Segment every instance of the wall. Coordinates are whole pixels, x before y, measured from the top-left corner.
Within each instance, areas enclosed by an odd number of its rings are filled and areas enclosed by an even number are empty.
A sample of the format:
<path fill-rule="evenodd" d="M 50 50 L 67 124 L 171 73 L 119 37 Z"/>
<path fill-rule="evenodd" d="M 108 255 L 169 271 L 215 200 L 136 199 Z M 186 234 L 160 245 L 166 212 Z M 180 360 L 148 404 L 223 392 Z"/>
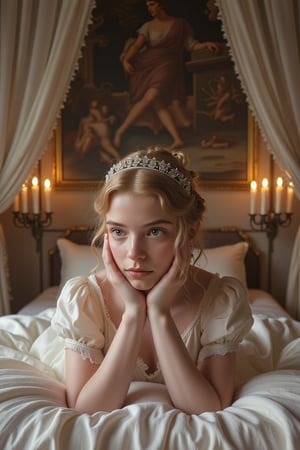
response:
<path fill-rule="evenodd" d="M 41 255 L 36 252 L 35 241 L 31 236 L 29 230 L 19 229 L 13 225 L 11 208 L 1 215 L 0 220 L 4 228 L 8 251 L 13 300 L 12 305 L 14 312 L 31 300 L 40 292 L 40 263 L 43 262 L 43 287 L 48 286 L 47 251 L 55 245 L 57 237 L 61 235 L 63 229 L 71 225 L 81 225 L 92 224 L 94 217 L 92 204 L 95 192 L 87 191 L 55 191 L 53 197 L 53 222 L 50 229 L 47 229 L 43 236 L 43 251 Z M 267 289 L 268 242 L 264 233 L 251 232 L 248 219 L 249 199 L 249 191 L 207 191 L 203 193 L 207 203 L 207 210 L 204 223 L 204 227 L 237 226 L 250 232 L 250 236 L 262 255 L 262 268 L 261 272 L 262 288 Z M 294 240 L 300 221 L 300 203 L 295 197 L 293 208 L 294 213 L 292 223 L 288 228 L 280 228 L 279 232 L 274 244 L 274 251 L 272 255 L 272 293 L 283 305 L 284 303 L 290 258 Z M 258 181 L 268 175 L 269 159 L 269 153 L 265 150 L 263 142 L 259 139 L 258 146 Z M 53 150 L 50 145 L 42 160 L 42 178 L 52 177 L 53 157 Z M 277 176 L 278 168 L 275 173 Z"/>

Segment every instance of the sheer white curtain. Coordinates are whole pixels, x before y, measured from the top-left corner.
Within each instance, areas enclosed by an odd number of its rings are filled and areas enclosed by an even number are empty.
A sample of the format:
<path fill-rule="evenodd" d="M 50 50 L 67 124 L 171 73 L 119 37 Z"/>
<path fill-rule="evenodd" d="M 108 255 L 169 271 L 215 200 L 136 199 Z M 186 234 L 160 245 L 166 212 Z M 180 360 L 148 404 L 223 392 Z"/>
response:
<path fill-rule="evenodd" d="M 286 308 L 290 315 L 296 319 L 300 320 L 300 262 L 300 226 L 297 233 L 293 250 L 291 258 L 287 290 L 286 303 Z"/>
<path fill-rule="evenodd" d="M 293 181 L 298 198 L 300 198 L 300 93 L 299 85 L 300 75 L 300 9 L 299 0 L 217 0 L 224 31 L 230 47 L 233 61 L 247 97 L 250 108 L 253 112 L 270 149 L 280 166 Z M 297 234 L 290 267 L 287 295 L 287 304 L 293 304 L 300 314 L 300 287 L 299 283 L 300 273 L 300 233 Z"/>
<path fill-rule="evenodd" d="M 45 148 L 68 90 L 69 85 L 78 60 L 94 4 L 94 0 L 0 0 L 0 214 L 8 208 L 34 165 L 41 156 Z M 0 259 L 0 304 L 7 313 L 7 283 L 3 283 L 5 270 Z M 5 251 L 4 239 L 0 239 L 0 255 Z"/>

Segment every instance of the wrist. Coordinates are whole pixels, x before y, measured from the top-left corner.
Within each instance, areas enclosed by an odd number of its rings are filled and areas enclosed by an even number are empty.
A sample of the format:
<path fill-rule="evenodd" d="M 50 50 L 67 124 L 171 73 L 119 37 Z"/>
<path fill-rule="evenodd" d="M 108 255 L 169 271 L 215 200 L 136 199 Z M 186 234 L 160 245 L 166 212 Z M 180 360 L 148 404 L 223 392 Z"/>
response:
<path fill-rule="evenodd" d="M 160 305 L 148 305 L 147 310 L 147 314 L 150 321 L 153 320 L 158 320 L 161 318 L 167 318 L 171 316 L 170 313 L 169 309 Z"/>
<path fill-rule="evenodd" d="M 145 320 L 146 316 L 146 310 L 145 306 L 139 305 L 130 305 L 126 306 L 122 316 L 122 320 L 126 322 L 133 323 L 143 322 Z"/>

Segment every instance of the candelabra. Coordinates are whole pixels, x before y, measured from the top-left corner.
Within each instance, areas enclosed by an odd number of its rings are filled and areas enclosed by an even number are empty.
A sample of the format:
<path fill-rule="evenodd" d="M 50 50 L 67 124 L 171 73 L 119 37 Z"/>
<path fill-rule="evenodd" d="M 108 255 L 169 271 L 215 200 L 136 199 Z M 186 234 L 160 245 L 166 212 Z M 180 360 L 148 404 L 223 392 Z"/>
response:
<path fill-rule="evenodd" d="M 290 225 L 292 218 L 292 212 L 291 212 L 293 196 L 293 184 L 289 183 L 287 187 L 287 197 L 285 209 L 286 212 L 282 212 L 282 198 L 284 191 L 282 177 L 277 177 L 277 184 L 275 188 L 275 206 L 273 199 L 274 165 L 273 157 L 271 155 L 270 160 L 270 191 L 269 188 L 269 183 L 266 178 L 262 180 L 260 213 L 258 214 L 256 210 L 257 185 L 255 181 L 251 181 L 250 194 L 250 210 L 249 217 L 251 229 L 255 231 L 265 232 L 268 240 L 268 291 L 271 291 L 272 263 L 272 254 L 274 250 L 274 240 L 278 233 L 279 227 L 287 227 Z M 267 208 L 268 204 L 269 199 L 269 209 Z"/>
<path fill-rule="evenodd" d="M 250 225 L 253 230 L 265 232 L 268 238 L 272 244 L 278 232 L 278 228 L 281 226 L 286 227 L 290 225 L 292 216 L 292 213 L 275 213 L 272 209 L 266 214 L 249 214 L 250 218 Z"/>
<path fill-rule="evenodd" d="M 17 211 L 13 211 L 13 222 L 16 227 L 21 228 L 26 228 L 31 229 L 32 235 L 36 241 L 36 251 L 39 252 L 41 251 L 41 247 L 42 235 L 44 228 L 49 227 L 52 222 L 52 212 L 44 212 L 44 219 L 41 213 L 24 213 Z"/>
<path fill-rule="evenodd" d="M 34 176 L 32 179 L 31 190 L 32 213 L 28 213 L 28 187 L 26 183 L 22 184 L 21 192 L 15 197 L 13 205 L 13 222 L 16 227 L 21 228 L 27 228 L 31 229 L 32 235 L 36 241 L 36 249 L 39 253 L 41 249 L 41 241 L 44 228 L 49 227 L 52 222 L 51 201 L 51 184 L 49 179 L 45 179 L 43 190 L 45 205 L 45 210 L 44 217 L 41 212 L 42 200 L 42 194 L 39 185 L 39 179 L 41 179 L 41 165 L 39 160 L 38 165 L 38 177 Z M 21 212 L 20 209 L 20 196 L 21 198 Z"/>
<path fill-rule="evenodd" d="M 39 184 L 39 179 L 41 179 L 41 167 L 39 161 L 38 166 L 38 177 L 32 177 L 31 194 L 31 200 L 32 212 L 29 212 L 28 189 L 27 183 L 22 184 L 21 192 L 16 195 L 13 204 L 13 224 L 19 228 L 26 228 L 31 230 L 31 233 L 36 242 L 36 250 L 39 254 L 40 264 L 39 263 L 40 275 L 40 290 L 43 290 L 43 263 L 42 240 L 44 229 L 51 225 L 53 212 L 51 210 L 51 184 L 49 179 L 44 180 L 43 194 L 45 206 L 45 212 L 41 213 L 42 207 L 42 193 Z"/>

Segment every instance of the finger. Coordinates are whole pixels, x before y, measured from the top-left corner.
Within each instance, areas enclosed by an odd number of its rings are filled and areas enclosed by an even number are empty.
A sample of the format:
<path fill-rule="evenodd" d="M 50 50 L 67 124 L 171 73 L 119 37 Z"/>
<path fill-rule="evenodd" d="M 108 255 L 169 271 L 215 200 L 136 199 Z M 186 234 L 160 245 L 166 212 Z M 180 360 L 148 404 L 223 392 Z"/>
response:
<path fill-rule="evenodd" d="M 102 255 L 104 263 L 107 264 L 109 263 L 109 259 L 108 244 L 108 237 L 106 233 L 104 236 L 102 252 Z"/>
<path fill-rule="evenodd" d="M 103 254 L 103 260 L 106 266 L 109 267 L 109 266 L 115 268 L 116 268 L 116 265 L 110 248 L 108 235 L 106 234 L 104 235 Z"/>

